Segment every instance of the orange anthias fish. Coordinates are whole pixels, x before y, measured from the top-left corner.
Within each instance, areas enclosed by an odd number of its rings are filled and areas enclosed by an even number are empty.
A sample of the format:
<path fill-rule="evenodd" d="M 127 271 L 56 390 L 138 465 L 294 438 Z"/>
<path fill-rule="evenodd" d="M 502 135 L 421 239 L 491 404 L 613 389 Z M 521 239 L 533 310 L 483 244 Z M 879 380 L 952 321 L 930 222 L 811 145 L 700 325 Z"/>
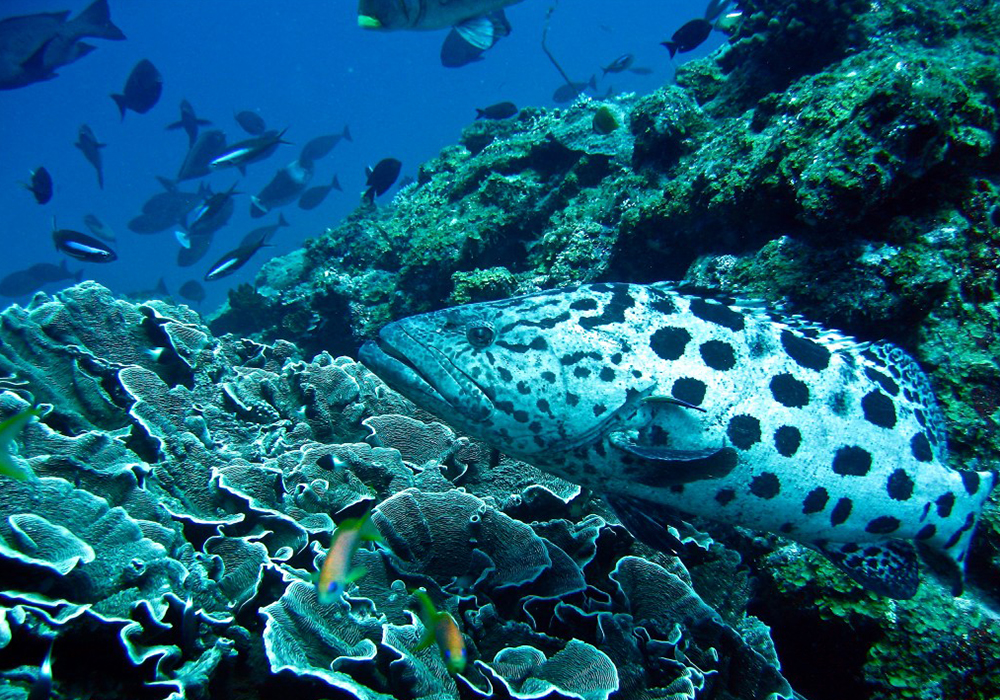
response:
<path fill-rule="evenodd" d="M 340 524 L 334 533 L 330 548 L 321 568 L 317 582 L 317 594 L 320 604 L 330 604 L 336 602 L 343 594 L 348 584 L 354 582 L 366 573 L 364 567 L 350 568 L 355 553 L 363 542 L 368 541 L 383 542 L 382 537 L 371 521 L 370 512 L 358 519 L 347 519 Z"/>
<path fill-rule="evenodd" d="M 451 674 L 462 673 L 468 660 L 463 637 L 454 618 L 447 612 L 437 610 L 432 600 L 424 591 L 414 590 L 413 594 L 421 604 L 421 619 L 425 628 L 424 635 L 415 650 L 419 651 L 427 648 L 436 641 L 442 656 L 447 671 Z"/>

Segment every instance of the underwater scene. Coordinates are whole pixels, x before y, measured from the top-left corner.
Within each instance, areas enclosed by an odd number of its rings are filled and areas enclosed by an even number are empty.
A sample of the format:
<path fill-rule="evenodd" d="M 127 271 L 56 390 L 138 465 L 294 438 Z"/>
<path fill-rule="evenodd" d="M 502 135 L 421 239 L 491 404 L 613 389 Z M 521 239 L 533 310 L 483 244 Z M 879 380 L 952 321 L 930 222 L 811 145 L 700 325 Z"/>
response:
<path fill-rule="evenodd" d="M 5 0 L 0 6 L 0 199 L 4 206 L 0 292 L 0 699 L 275 700 L 997 700 L 1000 696 L 1000 114 L 1000 3 L 995 0 L 300 0 L 175 0 Z"/>

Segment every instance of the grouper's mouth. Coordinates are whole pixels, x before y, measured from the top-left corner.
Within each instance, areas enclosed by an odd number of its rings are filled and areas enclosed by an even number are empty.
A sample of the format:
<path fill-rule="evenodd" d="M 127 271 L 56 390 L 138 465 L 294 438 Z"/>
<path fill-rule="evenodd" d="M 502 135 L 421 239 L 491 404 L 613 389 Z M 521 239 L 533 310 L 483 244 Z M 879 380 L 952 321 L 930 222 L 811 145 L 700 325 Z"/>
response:
<path fill-rule="evenodd" d="M 453 419 L 457 416 L 476 422 L 486 421 L 495 408 L 488 391 L 452 362 L 444 353 L 412 336 L 394 322 L 382 329 L 376 340 L 367 342 L 360 348 L 359 360 L 391 387 L 424 409 L 446 419 Z"/>

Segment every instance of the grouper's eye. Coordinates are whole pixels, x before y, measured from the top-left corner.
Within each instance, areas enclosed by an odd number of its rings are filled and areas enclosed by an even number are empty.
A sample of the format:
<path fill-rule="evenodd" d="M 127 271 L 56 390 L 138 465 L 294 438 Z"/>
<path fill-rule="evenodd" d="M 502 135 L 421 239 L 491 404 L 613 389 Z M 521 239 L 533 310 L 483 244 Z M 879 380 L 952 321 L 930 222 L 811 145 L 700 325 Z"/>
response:
<path fill-rule="evenodd" d="M 473 347 L 481 349 L 490 345 L 493 341 L 495 337 L 495 331 L 488 325 L 480 323 L 468 326 L 466 330 L 466 336 L 468 341 Z"/>

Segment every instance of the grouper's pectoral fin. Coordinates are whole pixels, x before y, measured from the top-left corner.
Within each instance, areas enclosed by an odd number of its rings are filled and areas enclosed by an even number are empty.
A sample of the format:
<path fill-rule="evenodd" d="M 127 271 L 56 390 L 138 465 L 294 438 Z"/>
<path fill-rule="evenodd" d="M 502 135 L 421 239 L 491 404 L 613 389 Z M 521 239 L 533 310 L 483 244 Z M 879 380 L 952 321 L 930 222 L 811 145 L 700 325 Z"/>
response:
<path fill-rule="evenodd" d="M 826 543 L 819 546 L 819 550 L 828 557 L 830 561 L 856 581 L 875 593 L 897 599 L 909 599 L 915 595 L 919 582 L 918 565 L 916 551 L 911 543 L 900 540 L 892 540 L 881 543 Z"/>
<path fill-rule="evenodd" d="M 621 453 L 623 473 L 632 481 L 653 487 L 664 487 L 727 476 L 738 463 L 737 451 L 732 447 L 712 448 L 697 450 L 680 450 L 654 445 L 641 444 L 625 433 L 616 432 L 609 435 L 610 446 Z"/>

